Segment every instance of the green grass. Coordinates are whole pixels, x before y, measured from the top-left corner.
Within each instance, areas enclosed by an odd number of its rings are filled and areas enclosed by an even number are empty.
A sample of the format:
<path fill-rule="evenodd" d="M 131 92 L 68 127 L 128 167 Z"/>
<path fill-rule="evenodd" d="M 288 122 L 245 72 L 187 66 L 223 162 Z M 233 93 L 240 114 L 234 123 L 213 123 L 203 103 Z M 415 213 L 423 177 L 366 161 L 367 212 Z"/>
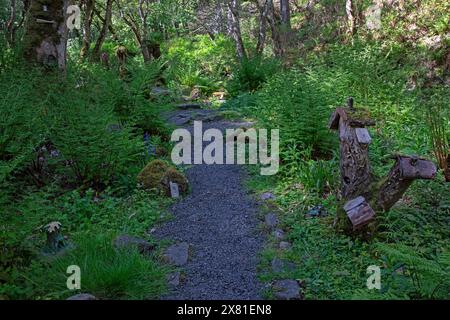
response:
<path fill-rule="evenodd" d="M 79 234 L 73 240 L 73 248 L 62 254 L 53 258 L 49 258 L 36 262 L 26 271 L 19 273 L 18 277 L 25 279 L 34 286 L 33 297 L 41 299 L 61 299 L 80 292 L 87 292 L 101 299 L 154 299 L 160 296 L 166 289 L 165 275 L 167 270 L 162 267 L 152 258 L 141 255 L 137 250 L 132 248 L 120 249 L 114 248 L 112 244 L 114 236 L 99 229 L 97 235 L 95 232 Z M 65 273 L 69 265 L 79 265 L 81 272 L 81 289 L 74 291 L 68 290 L 66 286 L 67 278 L 70 274 Z"/>

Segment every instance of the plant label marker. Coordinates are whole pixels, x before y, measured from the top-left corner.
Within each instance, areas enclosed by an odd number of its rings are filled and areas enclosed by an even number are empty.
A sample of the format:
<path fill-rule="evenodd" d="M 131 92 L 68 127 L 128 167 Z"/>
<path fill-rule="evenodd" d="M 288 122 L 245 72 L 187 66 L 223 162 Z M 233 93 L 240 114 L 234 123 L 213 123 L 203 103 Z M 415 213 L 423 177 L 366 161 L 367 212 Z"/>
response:
<path fill-rule="evenodd" d="M 179 188 L 177 183 L 172 183 L 174 182 L 169 181 L 171 197 L 174 198 L 179 198 Z"/>

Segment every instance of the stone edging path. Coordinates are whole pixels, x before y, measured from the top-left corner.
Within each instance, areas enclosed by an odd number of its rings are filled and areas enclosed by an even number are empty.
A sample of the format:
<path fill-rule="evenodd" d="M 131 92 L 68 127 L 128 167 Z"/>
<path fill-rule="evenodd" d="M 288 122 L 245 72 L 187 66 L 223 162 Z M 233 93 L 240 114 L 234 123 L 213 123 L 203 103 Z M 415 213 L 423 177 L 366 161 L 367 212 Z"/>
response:
<path fill-rule="evenodd" d="M 172 290 L 161 299 L 176 300 L 203 300 L 220 299 L 238 300 L 261 299 L 263 285 L 257 278 L 257 267 L 259 254 L 266 238 L 258 227 L 258 203 L 251 196 L 242 184 L 246 177 L 245 169 L 238 165 L 202 165 L 190 165 L 186 173 L 191 189 L 190 193 L 171 207 L 172 220 L 156 227 L 153 233 L 159 239 L 172 240 L 176 244 L 169 249 L 175 253 L 180 272 L 173 274 L 169 281 Z M 189 120 L 195 119 L 208 121 L 203 123 L 203 130 L 214 128 L 222 130 L 245 126 L 249 124 L 221 120 L 214 111 L 202 110 L 184 110 L 173 111 L 168 118 L 169 123 L 180 125 L 192 132 L 193 128 Z"/>

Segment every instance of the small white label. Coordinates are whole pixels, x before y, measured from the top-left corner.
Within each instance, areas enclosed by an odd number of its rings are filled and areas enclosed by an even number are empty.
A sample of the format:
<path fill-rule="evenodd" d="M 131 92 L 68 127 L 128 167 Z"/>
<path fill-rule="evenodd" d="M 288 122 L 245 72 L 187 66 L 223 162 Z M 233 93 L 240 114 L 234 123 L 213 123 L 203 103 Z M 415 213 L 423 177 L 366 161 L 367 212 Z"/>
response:
<path fill-rule="evenodd" d="M 172 198 L 178 198 L 179 196 L 179 188 L 177 183 L 169 182 L 171 195 Z"/>

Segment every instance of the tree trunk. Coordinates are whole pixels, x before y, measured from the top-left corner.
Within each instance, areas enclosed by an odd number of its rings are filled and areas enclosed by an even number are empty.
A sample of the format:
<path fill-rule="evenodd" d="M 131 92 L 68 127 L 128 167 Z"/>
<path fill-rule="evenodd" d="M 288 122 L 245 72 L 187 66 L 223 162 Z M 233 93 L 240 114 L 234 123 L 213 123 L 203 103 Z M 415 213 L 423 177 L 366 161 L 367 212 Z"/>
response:
<path fill-rule="evenodd" d="M 239 0 L 229 0 L 228 5 L 229 15 L 228 13 L 229 20 L 229 24 L 231 27 L 231 34 L 234 40 L 236 47 L 237 57 L 241 60 L 247 57 L 241 34 L 240 23 L 239 13 L 240 5 Z"/>
<path fill-rule="evenodd" d="M 346 0 L 346 11 L 348 27 L 348 32 L 350 36 L 353 36 L 354 34 L 355 24 L 353 10 L 353 1 L 351 0 Z"/>
<path fill-rule="evenodd" d="M 88 54 L 91 42 L 91 27 L 93 16 L 95 4 L 95 0 L 86 0 L 85 5 L 85 12 L 83 30 L 83 37 L 82 46 L 80 52 L 80 60 L 84 60 Z"/>
<path fill-rule="evenodd" d="M 93 50 L 93 52 L 92 57 L 94 61 L 100 61 L 100 55 L 102 46 L 106 38 L 109 28 L 109 26 L 111 22 L 112 12 L 112 8 L 113 0 L 107 0 L 105 16 L 104 22 L 95 46 Z"/>
<path fill-rule="evenodd" d="M 6 23 L 7 36 L 6 39 L 9 46 L 12 47 L 15 45 L 15 38 L 16 28 L 15 24 L 17 13 L 17 5 L 16 0 L 11 0 L 10 7 L 11 12 L 10 13 L 10 17 Z"/>
<path fill-rule="evenodd" d="M 266 31 L 267 19 L 269 4 L 268 5 L 269 0 L 263 0 L 263 2 L 261 6 L 260 7 L 260 13 L 259 26 L 258 39 L 256 48 L 256 52 L 259 56 L 263 52 L 265 43 L 266 35 Z"/>
<path fill-rule="evenodd" d="M 288 47 L 290 43 L 291 32 L 290 11 L 289 0 L 280 0 L 281 23 L 280 27 L 282 43 L 283 48 L 283 52 L 285 52 Z"/>
<path fill-rule="evenodd" d="M 57 67 L 63 71 L 66 67 L 66 52 L 68 31 L 66 23 L 66 12 L 68 4 L 68 0 L 32 0 L 28 11 L 24 39 L 24 55 L 27 61 L 49 67 Z"/>
<path fill-rule="evenodd" d="M 275 15 L 274 10 L 273 0 L 268 0 L 268 13 L 267 17 L 269 24 L 271 28 L 271 33 L 273 45 L 274 54 L 279 57 L 283 55 L 283 51 L 279 32 L 278 27 L 278 23 L 277 23 Z"/>
<path fill-rule="evenodd" d="M 141 21 L 142 36 L 141 37 L 141 51 L 143 55 L 144 62 L 146 63 L 150 61 L 151 59 L 151 49 L 149 46 L 148 32 L 147 25 L 147 13 L 144 7 L 145 0 L 139 0 L 138 11 L 139 17 Z"/>

